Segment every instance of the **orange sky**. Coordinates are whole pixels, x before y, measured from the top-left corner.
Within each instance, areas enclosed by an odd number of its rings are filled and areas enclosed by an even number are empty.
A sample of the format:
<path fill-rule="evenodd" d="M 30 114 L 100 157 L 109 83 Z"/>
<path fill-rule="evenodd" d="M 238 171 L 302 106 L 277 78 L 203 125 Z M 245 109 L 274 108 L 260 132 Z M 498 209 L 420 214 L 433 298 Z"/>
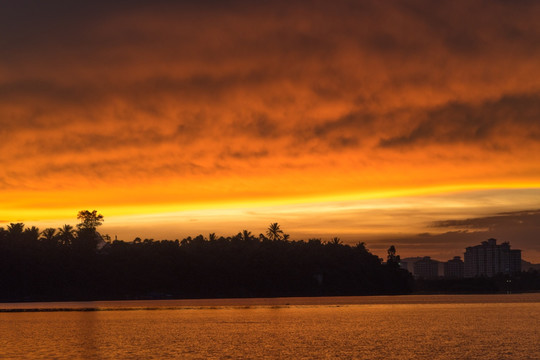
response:
<path fill-rule="evenodd" d="M 78 209 L 97 209 L 106 216 L 103 230 L 130 241 L 134 236 L 174 238 L 219 230 L 227 236 L 247 228 L 262 233 L 266 224 L 278 220 L 294 238 L 340 236 L 352 242 L 360 239 L 378 251 L 395 243 L 402 254 L 444 256 L 463 253 L 463 246 L 493 235 L 524 250 L 524 258 L 540 262 L 538 210 L 540 206 L 540 3 L 525 1 L 384 1 L 316 1 L 307 6 L 304 2 L 176 1 L 63 2 L 55 0 L 36 4 L 24 0 L 3 6 L 0 26 L 0 221 L 42 224 L 73 220 Z M 434 226 L 434 222 L 455 219 L 493 219 L 497 220 L 492 226 L 459 228 Z M 506 220 L 520 215 L 527 226 L 509 226 Z"/>

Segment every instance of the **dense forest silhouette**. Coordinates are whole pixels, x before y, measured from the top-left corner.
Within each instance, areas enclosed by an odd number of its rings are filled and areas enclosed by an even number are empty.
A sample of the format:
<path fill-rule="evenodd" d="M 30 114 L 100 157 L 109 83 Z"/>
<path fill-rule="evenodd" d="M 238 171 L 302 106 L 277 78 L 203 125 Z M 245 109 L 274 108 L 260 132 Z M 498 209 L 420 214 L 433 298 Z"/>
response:
<path fill-rule="evenodd" d="M 131 242 L 117 240 L 111 241 L 97 231 L 104 217 L 95 211 L 82 211 L 77 215 L 80 222 L 75 228 L 67 224 L 58 229 L 48 228 L 41 231 L 35 227 L 26 227 L 21 223 L 13 223 L 0 230 L 0 301 L 37 300 L 70 300 L 158 298 L 250 297 L 337 295 L 398 294 L 411 292 L 411 276 L 392 261 L 386 263 L 368 251 L 362 242 L 354 246 L 344 245 L 337 237 L 326 243 L 318 239 L 303 241 L 291 241 L 276 222 L 269 225 L 267 233 L 256 236 L 245 229 L 234 236 L 224 237 L 211 233 L 206 237 L 200 235 L 179 240 L 136 239 Z"/>
<path fill-rule="evenodd" d="M 26 227 L 21 223 L 12 223 L 5 228 L 0 228 L 0 301 L 29 301 L 176 298 L 311 296 L 405 294 L 412 292 L 416 286 L 411 274 L 399 266 L 399 257 L 394 246 L 389 247 L 386 262 L 369 252 L 363 242 L 352 246 L 343 244 L 338 237 L 327 242 L 317 239 L 291 241 L 276 222 L 269 225 L 266 233 L 256 236 L 245 230 L 233 236 L 225 237 L 210 233 L 207 237 L 200 235 L 179 240 L 158 240 L 137 238 L 131 242 L 110 239 L 107 235 L 101 236 L 97 230 L 103 221 L 103 216 L 95 211 L 84 210 L 78 213 L 79 224 L 75 227 L 68 225 L 58 228 L 48 228 L 41 231 L 35 227 Z M 441 287 L 440 283 L 420 283 L 420 290 L 436 290 Z"/>

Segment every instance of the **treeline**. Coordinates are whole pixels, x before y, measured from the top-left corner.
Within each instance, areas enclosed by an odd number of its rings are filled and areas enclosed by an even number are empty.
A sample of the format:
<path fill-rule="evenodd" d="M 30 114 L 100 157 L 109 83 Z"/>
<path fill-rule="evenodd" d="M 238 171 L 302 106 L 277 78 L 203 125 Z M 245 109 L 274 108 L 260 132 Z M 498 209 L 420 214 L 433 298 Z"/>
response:
<path fill-rule="evenodd" d="M 255 297 L 402 294 L 412 292 L 412 275 L 399 267 L 393 246 L 387 262 L 369 252 L 362 242 L 352 246 L 343 244 L 336 238 L 327 243 L 318 239 L 291 241 L 277 223 L 271 224 L 266 234 L 254 236 L 248 230 L 226 238 L 214 235 L 190 237 L 180 240 L 168 240 L 136 239 L 132 242 L 103 240 L 96 230 L 104 218 L 95 212 L 79 212 L 80 223 L 76 229 L 68 225 L 58 229 L 46 229 L 40 232 L 36 227 L 27 228 L 21 223 L 9 225 L 6 229 L 0 227 L 0 301 L 32 301 L 167 298 Z"/>

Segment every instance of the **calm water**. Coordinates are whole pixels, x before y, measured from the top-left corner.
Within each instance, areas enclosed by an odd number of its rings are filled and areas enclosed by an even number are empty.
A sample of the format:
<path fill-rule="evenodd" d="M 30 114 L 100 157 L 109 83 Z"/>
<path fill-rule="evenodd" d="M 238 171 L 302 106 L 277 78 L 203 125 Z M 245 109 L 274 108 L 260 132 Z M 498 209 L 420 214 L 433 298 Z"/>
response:
<path fill-rule="evenodd" d="M 540 359 L 540 294 L 506 295 L 361 297 L 208 300 L 125 301 L 117 302 L 0 304 L 0 359 L 491 359 Z"/>

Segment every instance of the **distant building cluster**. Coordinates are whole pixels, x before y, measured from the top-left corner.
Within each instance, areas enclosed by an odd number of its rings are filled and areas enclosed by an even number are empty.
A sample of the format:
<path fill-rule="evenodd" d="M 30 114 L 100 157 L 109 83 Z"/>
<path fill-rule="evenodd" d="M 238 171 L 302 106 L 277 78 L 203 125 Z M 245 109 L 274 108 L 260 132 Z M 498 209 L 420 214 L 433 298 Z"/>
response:
<path fill-rule="evenodd" d="M 432 259 L 428 256 L 419 258 L 412 258 L 406 259 L 400 263 L 401 267 L 411 272 L 416 278 L 433 279 L 440 277 L 451 278 L 491 277 L 499 273 L 510 274 L 521 271 L 521 250 L 515 249 L 511 249 L 508 241 L 498 245 L 495 239 L 490 239 L 475 246 L 467 247 L 464 256 L 464 260 L 457 256 L 450 260 L 442 262 Z"/>
<path fill-rule="evenodd" d="M 414 274 L 418 277 L 429 279 L 438 277 L 438 273 L 439 261 L 433 260 L 428 256 L 426 256 L 419 260 L 414 263 Z"/>
<path fill-rule="evenodd" d="M 463 278 L 464 276 L 464 262 L 459 256 L 455 256 L 453 259 L 448 261 L 444 263 L 444 277 L 451 278 Z"/>
<path fill-rule="evenodd" d="M 465 261 L 464 274 L 465 277 L 471 277 L 482 276 L 491 277 L 499 273 L 509 274 L 521 271 L 521 250 L 514 249 L 510 249 L 510 245 L 507 241 L 497 246 L 496 239 L 490 239 L 476 246 L 471 247 L 467 247 L 464 256 Z"/>

